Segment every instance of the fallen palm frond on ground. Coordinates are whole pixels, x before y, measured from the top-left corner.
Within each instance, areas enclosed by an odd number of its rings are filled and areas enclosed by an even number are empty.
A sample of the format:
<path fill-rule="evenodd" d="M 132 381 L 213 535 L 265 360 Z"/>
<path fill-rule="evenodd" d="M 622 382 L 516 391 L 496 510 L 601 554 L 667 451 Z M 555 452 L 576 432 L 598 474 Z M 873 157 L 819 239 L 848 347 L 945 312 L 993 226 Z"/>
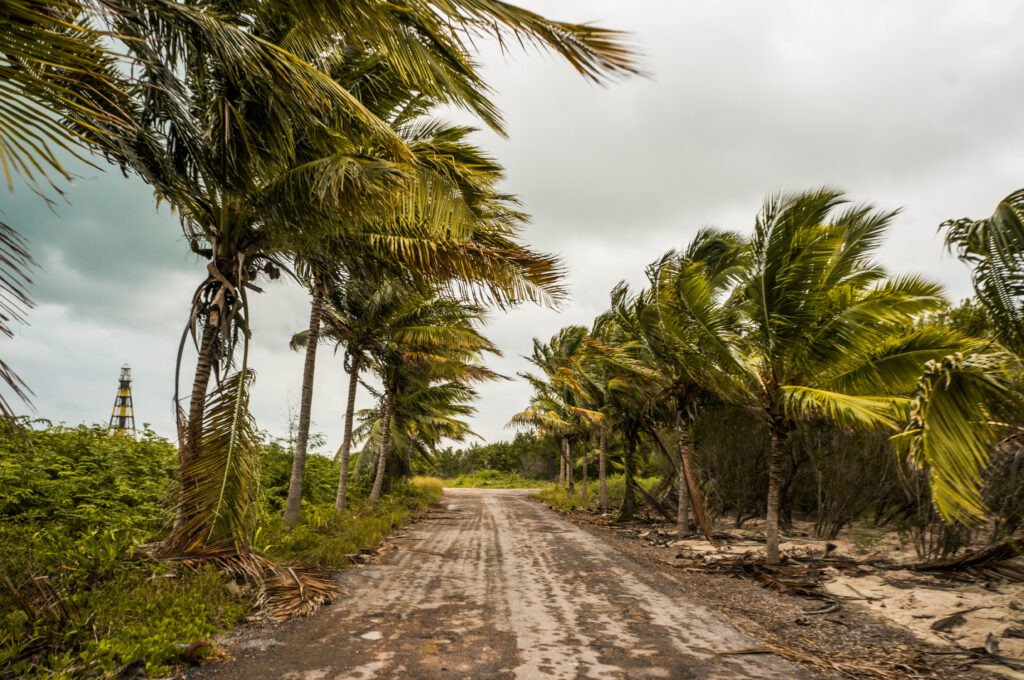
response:
<path fill-rule="evenodd" d="M 748 636 L 757 641 L 761 646 L 734 650 L 715 650 L 716 655 L 753 654 L 773 654 L 802 666 L 828 672 L 835 672 L 847 677 L 861 679 L 868 678 L 880 680 L 905 680 L 909 678 L 936 678 L 923 659 L 914 659 L 912 664 L 905 660 L 897 657 L 868 661 L 839 654 L 827 654 L 792 648 L 769 640 L 737 625 Z"/>
<path fill-rule="evenodd" d="M 959 555 L 939 560 L 919 563 L 909 567 L 915 571 L 939 572 L 964 574 L 984 579 L 1004 579 L 1014 582 L 1024 582 L 1024 563 L 1018 541 L 1009 540 L 979 550 L 969 551 Z"/>
<path fill-rule="evenodd" d="M 157 561 L 174 563 L 197 571 L 211 564 L 227 577 L 255 588 L 254 604 L 258 612 L 270 619 L 279 621 L 294 617 L 310 615 L 332 600 L 342 591 L 332 578 L 329 571 L 315 568 L 281 566 L 255 553 L 210 552 L 171 558 L 157 558 L 145 553 L 143 555 Z"/>

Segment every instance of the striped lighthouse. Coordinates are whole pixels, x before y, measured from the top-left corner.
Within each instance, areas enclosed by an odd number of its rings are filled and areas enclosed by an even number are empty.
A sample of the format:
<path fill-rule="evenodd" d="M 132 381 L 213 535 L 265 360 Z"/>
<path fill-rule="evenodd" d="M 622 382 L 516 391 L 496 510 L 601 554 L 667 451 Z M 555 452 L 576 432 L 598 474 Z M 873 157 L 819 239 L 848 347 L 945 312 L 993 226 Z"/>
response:
<path fill-rule="evenodd" d="M 128 436 L 134 439 L 136 435 L 131 390 L 131 369 L 126 363 L 122 368 L 117 392 L 109 426 L 110 432 Z"/>

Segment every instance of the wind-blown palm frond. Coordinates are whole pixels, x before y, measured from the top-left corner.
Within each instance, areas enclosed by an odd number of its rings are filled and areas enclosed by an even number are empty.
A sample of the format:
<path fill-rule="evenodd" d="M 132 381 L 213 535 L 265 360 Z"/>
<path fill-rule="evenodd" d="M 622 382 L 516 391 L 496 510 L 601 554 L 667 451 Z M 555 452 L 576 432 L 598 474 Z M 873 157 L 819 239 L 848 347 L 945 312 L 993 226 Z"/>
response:
<path fill-rule="evenodd" d="M 495 130 L 501 131 L 502 125 L 497 109 L 487 97 L 487 87 L 478 75 L 466 48 L 479 38 L 495 37 L 504 48 L 509 42 L 549 49 L 568 61 L 580 74 L 596 82 L 636 73 L 635 54 L 621 33 L 593 26 L 552 21 L 540 15 L 497 0 L 446 0 L 439 2 L 416 0 L 399 5 L 379 0 L 305 0 L 292 5 L 298 26 L 305 30 L 295 31 L 297 40 L 288 43 L 290 48 L 306 54 L 316 54 L 323 50 L 323 42 L 314 36 L 342 35 L 351 44 L 367 43 L 382 54 L 404 82 L 412 84 L 429 97 L 471 110 Z"/>
<path fill-rule="evenodd" d="M 10 338 L 14 336 L 13 325 L 25 322 L 25 312 L 34 305 L 26 290 L 31 283 L 29 276 L 31 270 L 37 266 L 27 251 L 25 243 L 18 233 L 0 221 L 0 333 Z M 0 379 L 18 399 L 29 405 L 31 390 L 8 364 L 0 359 Z M 0 395 L 0 413 L 6 420 L 13 420 L 15 414 L 12 406 L 5 396 Z"/>
<path fill-rule="evenodd" d="M 939 229 L 946 229 L 945 245 L 971 268 L 975 292 L 994 320 L 998 339 L 1019 355 L 1024 355 L 1024 189 L 1009 195 L 1000 202 L 992 216 L 981 220 L 960 219 L 944 222 Z"/>
<path fill-rule="evenodd" d="M 893 406 L 893 399 L 861 397 L 804 386 L 783 386 L 779 389 L 783 409 L 787 417 L 798 420 L 817 415 L 825 417 L 844 427 L 872 430 L 893 430 L 897 428 Z"/>
<path fill-rule="evenodd" d="M 254 420 L 249 412 L 249 394 L 255 375 L 249 371 L 236 373 L 223 380 L 207 401 L 202 427 L 201 455 L 192 456 L 180 473 L 191 480 L 179 500 L 186 510 L 183 522 L 173 531 L 164 548 L 169 554 L 186 554 L 206 549 L 233 549 L 247 545 L 254 527 L 258 474 L 258 458 L 256 454 L 258 435 Z"/>
<path fill-rule="evenodd" d="M 935 505 L 946 520 L 970 523 L 984 520 L 986 510 L 982 497 L 983 474 L 998 432 L 998 417 L 1001 411 L 1015 410 L 1019 414 L 1024 403 L 1008 381 L 1007 370 L 1018 361 L 1006 354 L 996 355 L 954 355 L 928 363 L 910 407 L 909 425 L 903 433 L 893 438 L 894 445 L 928 473 Z"/>
<path fill-rule="evenodd" d="M 103 43 L 104 31 L 96 22 L 102 3 L 74 0 L 8 0 L 0 9 L 0 119 L 0 162 L 8 187 L 12 189 L 14 176 L 19 175 L 37 188 L 39 179 L 48 180 L 52 170 L 68 181 L 72 177 L 57 157 L 60 150 L 82 159 L 82 138 L 75 128 L 125 135 L 133 126 L 129 112 L 122 108 L 129 80 L 116 67 L 116 56 Z M 50 180 L 50 186 L 60 192 L 59 186 Z"/>

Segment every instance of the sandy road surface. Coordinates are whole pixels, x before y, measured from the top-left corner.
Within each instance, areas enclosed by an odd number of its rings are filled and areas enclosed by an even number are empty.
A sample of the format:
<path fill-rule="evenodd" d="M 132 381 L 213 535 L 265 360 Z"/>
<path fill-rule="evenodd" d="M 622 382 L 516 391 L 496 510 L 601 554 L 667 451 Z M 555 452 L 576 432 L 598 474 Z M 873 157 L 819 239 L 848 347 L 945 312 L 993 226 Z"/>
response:
<path fill-rule="evenodd" d="M 315 680 L 359 678 L 526 678 L 673 678 L 810 678 L 804 671 L 770 655 L 714 656 L 713 650 L 740 649 L 755 645 L 714 611 L 693 601 L 676 583 L 637 564 L 516 490 L 447 490 L 443 506 L 396 538 L 395 543 L 420 551 L 399 550 L 385 556 L 383 564 L 345 571 L 340 578 L 349 593 L 312 618 L 254 634 L 229 648 L 236 660 L 204 668 L 195 678 Z"/>

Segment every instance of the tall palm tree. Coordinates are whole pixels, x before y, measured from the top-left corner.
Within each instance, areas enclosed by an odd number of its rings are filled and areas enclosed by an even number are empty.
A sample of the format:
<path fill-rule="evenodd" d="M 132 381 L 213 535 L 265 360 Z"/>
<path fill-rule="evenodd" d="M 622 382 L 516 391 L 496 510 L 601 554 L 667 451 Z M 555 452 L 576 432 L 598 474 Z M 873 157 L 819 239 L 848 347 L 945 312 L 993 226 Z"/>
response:
<path fill-rule="evenodd" d="M 543 426 L 544 431 L 558 433 L 562 467 L 565 471 L 564 482 L 571 493 L 575 490 L 575 473 L 572 452 L 573 442 L 585 439 L 589 434 L 592 414 L 580 406 L 579 391 L 572 381 L 572 366 L 575 359 L 584 349 L 588 331 L 584 326 L 569 326 L 562 329 L 546 343 L 534 339 L 533 351 L 528 360 L 543 373 L 543 378 L 527 374 L 519 374 L 533 385 L 537 393 L 531 408 L 513 417 L 511 424 Z"/>
<path fill-rule="evenodd" d="M 453 293 L 482 298 L 500 306 L 529 301 L 544 303 L 556 300 L 561 296 L 557 260 L 521 246 L 515 236 L 525 216 L 515 208 L 515 198 L 498 192 L 495 185 L 504 176 L 500 165 L 465 140 L 473 129 L 423 118 L 426 108 L 411 95 L 406 103 L 392 94 L 387 103 L 401 102 L 401 113 L 391 120 L 415 158 L 416 169 L 410 183 L 397 185 L 391 199 L 400 210 L 376 209 L 357 194 L 352 196 L 347 223 L 367 223 L 405 242 L 410 236 L 432 240 L 432 247 L 416 253 L 418 268 L 399 268 L 394 275 L 452 289 Z M 298 433 L 285 515 L 287 524 L 294 524 L 299 518 L 305 455 L 311 405 L 316 342 L 307 342 Z M 317 244 L 318 254 L 308 261 L 319 263 L 319 279 L 315 275 L 308 336 L 313 339 L 319 334 L 325 273 L 330 267 L 363 268 L 379 254 L 354 259 L 352 253 L 366 250 L 354 241 L 367 235 L 361 234 L 336 238 L 338 253 L 324 257 L 323 243 Z M 346 441 L 350 443 L 352 406 L 346 416 Z M 338 504 L 343 507 L 345 491 L 341 484 Z M 347 475 L 346 454 L 342 454 L 342 473 Z M 411 201 L 415 209 L 401 209 Z M 374 109 L 382 105 L 376 96 Z M 494 242 L 495 236 L 505 242 Z"/>

